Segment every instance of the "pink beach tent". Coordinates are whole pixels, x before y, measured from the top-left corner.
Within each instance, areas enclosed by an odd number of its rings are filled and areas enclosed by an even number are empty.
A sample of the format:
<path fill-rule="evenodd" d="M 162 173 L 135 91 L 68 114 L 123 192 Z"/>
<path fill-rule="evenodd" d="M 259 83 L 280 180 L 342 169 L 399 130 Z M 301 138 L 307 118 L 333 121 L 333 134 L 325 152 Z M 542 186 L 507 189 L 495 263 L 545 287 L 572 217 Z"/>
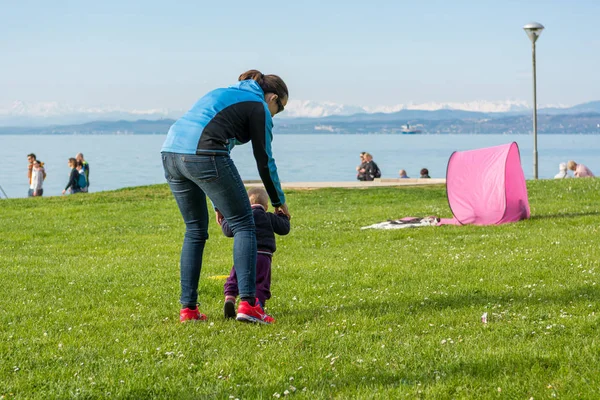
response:
<path fill-rule="evenodd" d="M 454 217 L 450 219 L 442 219 L 439 224 L 464 225 L 468 224 L 483 225 L 495 225 L 519 221 L 530 217 L 530 211 L 524 174 L 521 166 L 519 150 L 516 142 L 508 144 L 487 148 L 468 151 L 454 152 L 449 159 L 446 179 L 448 202 Z"/>

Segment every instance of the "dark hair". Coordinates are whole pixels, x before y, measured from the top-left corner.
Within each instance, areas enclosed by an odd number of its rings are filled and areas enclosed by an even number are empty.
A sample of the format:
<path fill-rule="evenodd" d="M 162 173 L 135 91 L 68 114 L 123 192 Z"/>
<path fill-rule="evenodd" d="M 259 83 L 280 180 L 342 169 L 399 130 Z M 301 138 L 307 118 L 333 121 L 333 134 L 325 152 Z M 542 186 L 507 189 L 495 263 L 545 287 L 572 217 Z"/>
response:
<path fill-rule="evenodd" d="M 427 168 L 423 168 L 420 170 L 420 174 L 423 175 L 428 175 L 429 173 L 428 169 Z"/>
<path fill-rule="evenodd" d="M 238 79 L 239 81 L 250 80 L 255 80 L 259 85 L 262 89 L 264 93 L 273 93 L 277 95 L 281 100 L 289 96 L 288 88 L 284 81 L 278 76 L 273 74 L 267 75 L 262 74 L 259 70 L 248 70 L 240 75 Z"/>
<path fill-rule="evenodd" d="M 76 159 L 71 157 L 71 158 L 68 159 L 69 164 L 74 164 L 72 165 L 77 166 L 77 161 Z"/>
<path fill-rule="evenodd" d="M 33 159 L 37 159 L 35 154 L 33 153 L 31 153 L 26 156 L 28 157 L 32 157 Z"/>

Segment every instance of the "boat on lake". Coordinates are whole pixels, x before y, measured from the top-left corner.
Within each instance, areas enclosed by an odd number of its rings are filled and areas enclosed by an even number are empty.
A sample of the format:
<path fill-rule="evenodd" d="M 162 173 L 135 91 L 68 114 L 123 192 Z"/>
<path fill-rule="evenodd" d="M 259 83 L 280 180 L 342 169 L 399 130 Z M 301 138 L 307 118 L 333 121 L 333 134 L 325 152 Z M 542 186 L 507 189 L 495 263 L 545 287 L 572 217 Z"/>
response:
<path fill-rule="evenodd" d="M 419 125 L 411 126 L 408 122 L 407 124 L 402 126 L 402 134 L 415 134 L 422 133 L 422 130 L 418 128 L 423 125 Z"/>

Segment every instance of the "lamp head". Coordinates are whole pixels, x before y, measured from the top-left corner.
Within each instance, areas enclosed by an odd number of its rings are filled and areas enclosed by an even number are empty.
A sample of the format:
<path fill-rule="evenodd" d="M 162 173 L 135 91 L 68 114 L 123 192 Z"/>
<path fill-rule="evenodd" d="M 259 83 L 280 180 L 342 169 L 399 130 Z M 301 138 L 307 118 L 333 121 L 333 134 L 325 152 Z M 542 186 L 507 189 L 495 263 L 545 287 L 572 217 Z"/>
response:
<path fill-rule="evenodd" d="M 535 43 L 541 34 L 544 28 L 544 26 L 536 22 L 533 22 L 526 24 L 523 28 L 530 39 L 533 43 Z"/>

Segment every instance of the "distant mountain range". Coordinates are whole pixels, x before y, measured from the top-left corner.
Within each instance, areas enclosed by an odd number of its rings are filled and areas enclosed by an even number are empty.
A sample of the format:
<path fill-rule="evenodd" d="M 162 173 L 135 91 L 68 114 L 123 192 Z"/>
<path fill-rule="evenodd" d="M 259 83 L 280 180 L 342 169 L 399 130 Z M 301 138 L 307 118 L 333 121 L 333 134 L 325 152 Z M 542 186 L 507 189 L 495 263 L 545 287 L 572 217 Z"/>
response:
<path fill-rule="evenodd" d="M 529 105 L 524 101 L 517 100 L 495 101 L 476 101 L 461 103 L 417 103 L 400 104 L 389 106 L 352 106 L 330 102 L 322 102 L 291 100 L 286 107 L 285 115 L 289 118 L 300 117 L 324 117 L 338 115 L 349 115 L 367 113 L 393 113 L 404 110 L 421 110 L 425 111 L 446 110 L 456 110 L 482 112 L 516 112 L 525 111 L 530 109 Z M 557 108 L 563 108 L 566 106 L 561 106 Z"/>
<path fill-rule="evenodd" d="M 95 121 L 140 120 L 178 119 L 186 110 L 181 109 L 127 109 L 116 106 L 78 107 L 55 102 L 43 102 L 31 103 L 20 101 L 15 101 L 9 104 L 0 104 L 0 126 L 39 126 L 79 124 Z M 484 113 L 527 113 L 532 109 L 527 102 L 520 100 L 490 101 L 475 101 L 460 103 L 412 103 L 387 106 L 360 106 L 321 101 L 290 100 L 286 107 L 286 111 L 280 115 L 277 119 L 302 118 L 315 118 L 335 116 L 348 116 L 358 114 L 373 114 L 382 113 L 391 114 L 401 111 L 436 111 L 440 110 L 465 111 Z M 540 106 L 539 110 L 548 113 L 556 114 L 588 112 L 600 112 L 600 102 L 592 102 L 570 107 L 560 105 L 554 106 L 550 105 Z"/>
<path fill-rule="evenodd" d="M 155 120 L 169 118 L 179 118 L 184 112 L 162 109 L 128 110 L 118 107 L 75 107 L 55 102 L 28 103 L 20 101 L 16 101 L 11 104 L 0 107 L 0 126 L 29 127 L 80 124 L 95 121 L 108 121 L 127 120 L 134 121 L 142 119 Z"/>
<path fill-rule="evenodd" d="M 350 109 L 338 108 L 336 112 L 322 108 L 314 117 L 276 117 L 275 122 L 275 133 L 401 133 L 403 125 L 407 123 L 418 128 L 423 134 L 444 133 L 528 133 L 532 130 L 531 110 L 515 110 L 521 106 L 515 105 L 506 112 L 483 112 L 445 108 L 433 110 L 407 109 L 387 113 L 381 112 L 361 112 L 345 115 Z M 155 113 L 138 112 L 133 114 L 114 110 L 102 116 L 121 117 L 116 121 L 103 119 L 82 123 L 63 123 L 25 126 L 20 124 L 2 127 L 7 121 L 0 112 L 0 134 L 165 134 L 176 117 L 165 110 Z M 538 110 L 538 133 L 600 133 L 600 100 L 566 108 L 549 107 Z M 49 121 L 58 115 L 48 113 Z M 22 115 L 23 122 L 32 119 Z M 322 116 L 330 111 L 334 114 Z"/>

